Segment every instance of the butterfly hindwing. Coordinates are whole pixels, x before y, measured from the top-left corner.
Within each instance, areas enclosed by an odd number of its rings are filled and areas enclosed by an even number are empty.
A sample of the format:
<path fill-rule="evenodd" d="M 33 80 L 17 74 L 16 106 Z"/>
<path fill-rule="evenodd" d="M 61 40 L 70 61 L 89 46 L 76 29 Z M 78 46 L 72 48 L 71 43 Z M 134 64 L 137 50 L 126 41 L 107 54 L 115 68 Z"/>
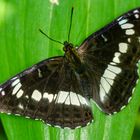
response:
<path fill-rule="evenodd" d="M 81 92 L 78 87 L 76 91 L 74 87 L 75 86 L 74 82 L 72 78 L 75 78 L 74 74 L 66 64 L 64 66 L 63 57 L 56 57 L 51 59 L 46 60 L 37 64 L 25 71 L 17 75 L 7 82 L 0 87 L 1 91 L 0 102 L 0 111 L 6 113 L 10 113 L 24 116 L 36 119 L 42 120 L 46 123 L 50 124 L 53 126 L 59 126 L 63 128 L 66 127 L 73 128 L 86 125 L 93 120 L 90 106 L 87 99 L 83 97 Z"/>
<path fill-rule="evenodd" d="M 132 93 L 138 79 L 137 66 L 138 61 L 140 58 L 140 9 L 135 9 L 121 16 L 108 25 L 103 28 L 90 36 L 86 39 L 78 49 L 79 54 L 87 64 L 88 70 L 93 72 L 91 74 L 94 78 L 91 79 L 96 80 L 96 86 L 94 86 L 97 90 L 94 92 L 89 93 L 89 96 L 95 100 L 102 110 L 108 114 L 112 114 L 112 113 L 120 111 L 129 101 L 131 99 Z"/>

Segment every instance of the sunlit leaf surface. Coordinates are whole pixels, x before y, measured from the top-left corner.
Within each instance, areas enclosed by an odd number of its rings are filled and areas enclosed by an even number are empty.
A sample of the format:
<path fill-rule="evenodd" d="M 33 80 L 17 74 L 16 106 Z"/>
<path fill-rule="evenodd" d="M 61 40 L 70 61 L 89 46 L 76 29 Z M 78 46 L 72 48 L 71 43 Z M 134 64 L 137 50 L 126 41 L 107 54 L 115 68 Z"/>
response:
<path fill-rule="evenodd" d="M 105 25 L 110 22 L 115 18 L 125 12 L 136 7 L 140 6 L 140 1 L 133 0 L 129 1 L 119 0 L 115 1 L 109 0 L 70 0 L 72 1 L 64 0 L 54 0 L 52 3 L 48 0 L 37 0 L 39 1 L 31 0 L 8 0 L 0 0 L 0 74 L 0 81 L 1 83 L 8 79 L 12 76 L 34 64 L 42 60 L 51 56 L 63 55 L 62 46 L 49 40 L 38 31 L 39 27 L 40 28 L 52 37 L 62 42 L 67 40 L 69 25 L 70 14 L 72 6 L 74 7 L 73 21 L 70 41 L 75 45 L 80 45 L 81 42 L 92 33 L 96 31 Z M 135 121 L 136 116 L 140 102 L 140 83 L 138 83 L 133 98 L 129 104 L 124 110 L 117 114 L 112 116 L 107 116 L 100 111 L 96 105 L 92 102 L 94 116 L 95 122 L 90 125 L 86 127 L 74 130 L 65 130 L 58 128 L 54 128 L 46 125 L 39 121 L 35 121 L 23 118 L 25 117 L 9 116 L 4 114 L 0 114 L 5 133 L 6 134 L 1 136 L 0 134 L 0 139 L 4 139 L 3 137 L 7 136 L 8 140 L 35 140 L 33 139 L 42 140 L 110 140 L 130 140 L 134 129 Z"/>

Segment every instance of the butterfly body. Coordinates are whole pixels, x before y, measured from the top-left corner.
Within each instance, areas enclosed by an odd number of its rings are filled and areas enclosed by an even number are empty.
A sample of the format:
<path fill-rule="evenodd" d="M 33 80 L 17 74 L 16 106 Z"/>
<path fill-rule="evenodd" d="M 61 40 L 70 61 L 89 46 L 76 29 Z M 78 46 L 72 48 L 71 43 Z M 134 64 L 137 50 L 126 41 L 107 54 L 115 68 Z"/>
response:
<path fill-rule="evenodd" d="M 82 62 L 82 60 L 77 51 L 77 49 L 72 45 L 74 44 L 68 43 L 66 40 L 64 43 L 64 48 L 63 49 L 65 52 L 64 59 L 66 59 L 67 63 L 71 64 L 70 65 L 73 69 L 74 70 L 80 74 L 81 73 L 82 74 L 84 72 L 85 68 L 84 62 Z"/>
<path fill-rule="evenodd" d="M 100 30 L 89 36 L 77 49 L 70 42 L 64 42 L 64 56 L 53 57 L 40 62 L 26 70 L 18 74 L 0 86 L 0 112 L 16 114 L 36 119 L 42 120 L 46 123 L 55 126 L 74 128 L 81 126 L 85 126 L 93 121 L 93 116 L 90 103 L 90 99 L 94 100 L 101 110 L 107 114 L 112 114 L 120 111 L 127 105 L 131 98 L 139 77 L 138 72 L 138 62 L 140 58 L 140 8 L 137 8 L 121 16 Z"/>

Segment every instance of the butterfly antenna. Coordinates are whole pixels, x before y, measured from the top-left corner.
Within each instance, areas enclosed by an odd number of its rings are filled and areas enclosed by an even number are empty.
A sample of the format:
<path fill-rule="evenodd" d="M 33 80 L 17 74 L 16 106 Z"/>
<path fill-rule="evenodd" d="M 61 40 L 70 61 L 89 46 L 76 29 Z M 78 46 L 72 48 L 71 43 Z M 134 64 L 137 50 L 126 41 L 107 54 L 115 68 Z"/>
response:
<path fill-rule="evenodd" d="M 68 43 L 70 39 L 70 35 L 72 22 L 73 10 L 75 8 L 72 7 L 71 11 L 70 24 L 68 36 Z"/>
<path fill-rule="evenodd" d="M 50 37 L 40 29 L 38 30 L 49 39 L 57 43 L 64 45 L 62 42 L 55 40 Z"/>

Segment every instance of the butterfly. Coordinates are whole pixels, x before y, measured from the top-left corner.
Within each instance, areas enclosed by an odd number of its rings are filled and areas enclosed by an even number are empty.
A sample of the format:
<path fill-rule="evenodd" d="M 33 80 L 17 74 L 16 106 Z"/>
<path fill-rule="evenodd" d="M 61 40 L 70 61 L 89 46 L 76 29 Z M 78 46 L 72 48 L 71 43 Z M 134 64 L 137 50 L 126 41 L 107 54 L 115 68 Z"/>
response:
<path fill-rule="evenodd" d="M 131 98 L 136 85 L 139 78 L 138 73 L 138 62 L 140 58 L 140 8 L 137 8 L 122 15 L 106 26 L 98 31 L 92 34 L 84 40 L 82 44 L 77 48 L 72 44 L 67 41 L 64 42 L 64 56 L 52 57 L 38 63 L 24 71 L 18 74 L 0 86 L 0 112 L 24 116 L 34 119 L 39 119 L 52 126 L 59 126 L 62 128 L 68 127 L 73 129 L 78 127 L 82 127 L 92 122 L 93 116 L 90 103 L 90 99 L 94 100 L 100 109 L 107 114 L 113 114 L 122 110 L 127 105 Z"/>

